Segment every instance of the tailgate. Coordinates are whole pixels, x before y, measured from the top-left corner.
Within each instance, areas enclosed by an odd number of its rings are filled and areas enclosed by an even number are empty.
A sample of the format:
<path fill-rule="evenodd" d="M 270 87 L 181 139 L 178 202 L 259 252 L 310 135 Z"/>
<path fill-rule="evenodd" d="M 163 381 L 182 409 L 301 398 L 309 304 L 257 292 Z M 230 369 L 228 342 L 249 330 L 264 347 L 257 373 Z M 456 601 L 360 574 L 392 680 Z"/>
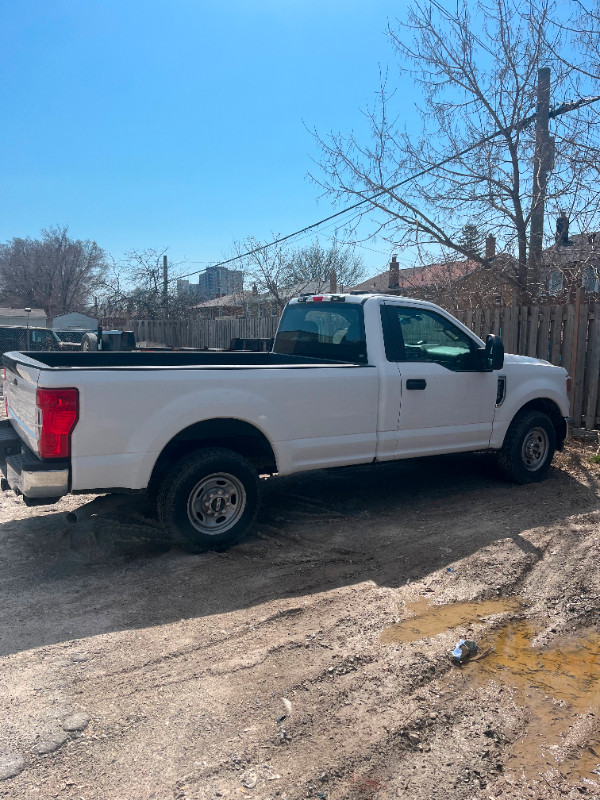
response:
<path fill-rule="evenodd" d="M 36 394 L 40 371 L 37 367 L 35 361 L 19 353 L 12 352 L 4 355 L 3 391 L 8 417 L 14 428 L 21 438 L 33 452 L 39 455 L 38 444 L 38 428 Z"/>

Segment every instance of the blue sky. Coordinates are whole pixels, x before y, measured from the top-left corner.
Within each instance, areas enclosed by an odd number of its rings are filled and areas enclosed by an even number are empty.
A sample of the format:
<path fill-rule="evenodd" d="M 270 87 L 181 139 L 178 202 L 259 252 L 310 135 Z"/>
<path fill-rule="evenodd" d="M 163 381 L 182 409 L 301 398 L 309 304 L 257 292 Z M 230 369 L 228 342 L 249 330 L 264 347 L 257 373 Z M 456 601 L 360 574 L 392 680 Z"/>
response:
<path fill-rule="evenodd" d="M 4 117 L 0 132 L 3 192 L 0 219 L 0 242 L 16 236 L 36 236 L 42 227 L 67 223 L 74 238 L 93 239 L 118 260 L 129 249 L 168 247 L 172 261 L 187 260 L 186 272 L 232 254 L 232 242 L 251 235 L 266 241 L 272 232 L 286 234 L 332 213 L 332 205 L 306 177 L 318 152 L 308 129 L 363 132 L 366 126 L 360 110 L 375 98 L 380 68 L 395 62 L 385 34 L 386 23 L 402 14 L 405 3 L 388 0 L 327 0 L 254 0 L 194 0 L 22 0 L 17 4 L 3 0 L 0 36 Z M 381 251 L 361 250 L 370 274 L 382 268 L 391 252 L 384 242 L 366 244 Z M 412 87 L 408 84 L 398 102 L 405 103 L 408 125 L 419 125 L 412 109 Z"/>

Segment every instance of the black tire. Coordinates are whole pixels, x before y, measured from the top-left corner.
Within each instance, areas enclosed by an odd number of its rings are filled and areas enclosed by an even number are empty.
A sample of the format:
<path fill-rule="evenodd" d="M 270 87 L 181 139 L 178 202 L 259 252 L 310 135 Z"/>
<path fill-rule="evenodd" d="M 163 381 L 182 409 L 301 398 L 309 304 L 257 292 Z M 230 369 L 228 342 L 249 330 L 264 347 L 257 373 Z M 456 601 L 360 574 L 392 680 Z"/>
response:
<path fill-rule="evenodd" d="M 517 483 L 524 484 L 540 481 L 546 477 L 553 458 L 556 446 L 556 435 L 554 427 L 549 417 L 542 412 L 525 410 L 518 413 L 513 420 L 507 432 L 503 446 L 499 453 L 498 459 L 499 465 L 506 476 Z"/>
<path fill-rule="evenodd" d="M 236 452 L 220 448 L 211 448 L 190 453 L 176 462 L 161 483 L 158 491 L 157 508 L 159 518 L 166 531 L 186 549 L 195 552 L 210 550 L 223 550 L 236 542 L 248 531 L 255 519 L 259 504 L 260 488 L 258 475 L 250 463 Z"/>
<path fill-rule="evenodd" d="M 97 334 L 93 333 L 85 333 L 81 340 L 81 347 L 82 351 L 98 351 L 98 339 Z"/>

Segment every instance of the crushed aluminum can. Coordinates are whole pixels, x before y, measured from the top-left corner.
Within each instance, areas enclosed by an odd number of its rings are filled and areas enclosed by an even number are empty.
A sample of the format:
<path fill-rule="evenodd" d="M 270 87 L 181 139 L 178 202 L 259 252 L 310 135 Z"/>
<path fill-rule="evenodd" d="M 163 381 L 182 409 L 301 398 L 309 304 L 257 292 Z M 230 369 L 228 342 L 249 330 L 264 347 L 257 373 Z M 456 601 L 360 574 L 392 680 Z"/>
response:
<path fill-rule="evenodd" d="M 459 665 L 462 665 L 478 652 L 478 647 L 475 641 L 460 639 L 455 648 L 451 654 L 452 663 Z"/>

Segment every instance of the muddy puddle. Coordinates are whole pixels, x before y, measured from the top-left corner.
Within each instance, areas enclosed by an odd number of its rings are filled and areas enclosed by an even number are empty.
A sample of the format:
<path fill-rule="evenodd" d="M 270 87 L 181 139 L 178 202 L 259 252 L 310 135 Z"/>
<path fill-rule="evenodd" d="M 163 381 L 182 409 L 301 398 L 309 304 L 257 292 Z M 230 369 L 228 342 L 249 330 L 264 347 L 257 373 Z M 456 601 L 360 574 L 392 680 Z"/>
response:
<path fill-rule="evenodd" d="M 509 612 L 514 613 L 522 607 L 522 602 L 517 598 L 501 598 L 477 602 L 460 602 L 444 605 L 432 605 L 428 599 L 423 599 L 407 605 L 407 610 L 416 615 L 384 630 L 381 636 L 381 643 L 388 644 L 409 643 L 424 638 L 431 637 L 450 629 L 460 626 L 467 627 L 476 622 L 480 622 L 488 616 Z"/>
<path fill-rule="evenodd" d="M 467 667 L 469 678 L 480 684 L 487 680 L 517 688 L 519 700 L 525 713 L 526 725 L 524 735 L 514 746 L 507 768 L 528 778 L 534 778 L 548 770 L 558 770 L 566 780 L 586 778 L 600 783 L 600 634 L 596 631 L 580 632 L 576 635 L 561 637 L 546 647 L 536 648 L 531 646 L 536 632 L 529 623 L 522 621 L 503 626 L 488 642 L 482 642 L 482 658 Z"/>
<path fill-rule="evenodd" d="M 521 777 L 535 779 L 547 772 L 559 772 L 565 780 L 583 779 L 596 785 L 600 782 L 600 633 L 596 630 L 580 631 L 573 635 L 557 637 L 548 647 L 532 647 L 538 629 L 525 620 L 510 620 L 489 633 L 476 635 L 480 651 L 474 660 L 460 668 L 462 676 L 473 683 L 474 687 L 482 687 L 492 682 L 513 688 L 522 707 L 525 726 L 523 735 L 514 745 L 506 769 Z M 383 644 L 407 643 L 434 636 L 447 630 L 458 628 L 457 636 L 464 636 L 466 628 L 494 614 L 518 611 L 524 607 L 518 599 L 503 598 L 495 600 L 435 606 L 425 599 L 407 607 L 415 616 L 389 628 L 382 633 L 381 640 Z"/>

